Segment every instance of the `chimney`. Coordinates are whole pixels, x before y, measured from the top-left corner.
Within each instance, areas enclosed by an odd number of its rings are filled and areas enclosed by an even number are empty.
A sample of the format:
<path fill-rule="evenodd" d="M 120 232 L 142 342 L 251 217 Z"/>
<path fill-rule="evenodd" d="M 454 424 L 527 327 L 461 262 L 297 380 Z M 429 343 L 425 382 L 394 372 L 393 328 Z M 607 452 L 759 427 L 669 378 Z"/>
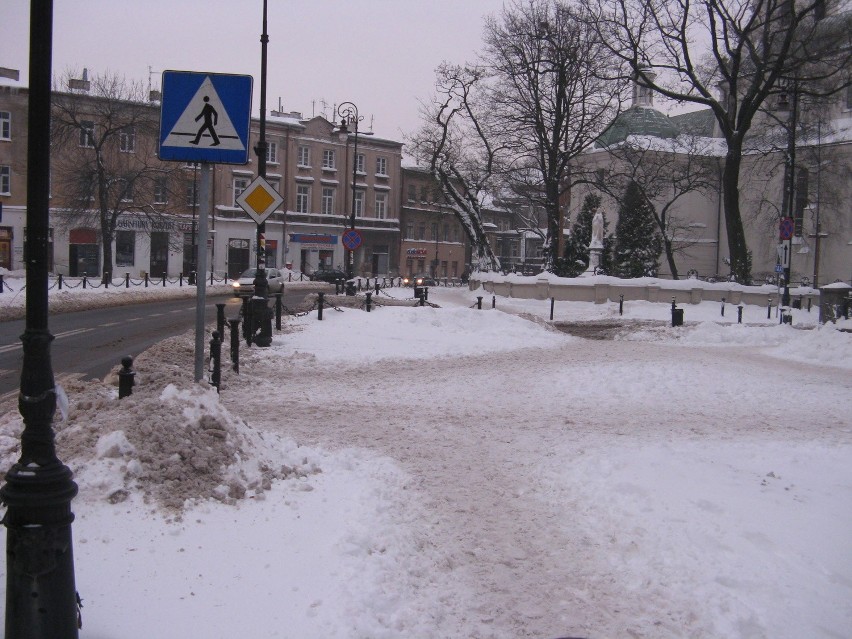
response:
<path fill-rule="evenodd" d="M 68 80 L 68 88 L 74 90 L 78 90 L 85 93 L 88 93 L 90 89 L 90 82 L 88 79 L 88 72 L 87 68 L 83 68 L 82 79 L 72 79 L 74 78 Z"/>

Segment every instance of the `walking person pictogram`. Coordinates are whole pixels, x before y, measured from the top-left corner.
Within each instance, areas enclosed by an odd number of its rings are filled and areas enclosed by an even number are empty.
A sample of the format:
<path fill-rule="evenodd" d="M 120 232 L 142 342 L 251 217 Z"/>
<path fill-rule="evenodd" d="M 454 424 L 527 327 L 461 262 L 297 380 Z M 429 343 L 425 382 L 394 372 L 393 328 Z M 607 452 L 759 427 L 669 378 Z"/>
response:
<path fill-rule="evenodd" d="M 205 104 L 200 114 L 195 119 L 196 122 L 203 118 L 204 122 L 196 134 L 195 139 L 190 141 L 190 144 L 198 144 L 202 135 L 205 130 L 208 130 L 213 140 L 211 146 L 216 146 L 220 144 L 220 140 L 215 131 L 214 126 L 218 124 L 218 114 L 214 107 L 209 102 L 209 96 L 203 98 Z"/>

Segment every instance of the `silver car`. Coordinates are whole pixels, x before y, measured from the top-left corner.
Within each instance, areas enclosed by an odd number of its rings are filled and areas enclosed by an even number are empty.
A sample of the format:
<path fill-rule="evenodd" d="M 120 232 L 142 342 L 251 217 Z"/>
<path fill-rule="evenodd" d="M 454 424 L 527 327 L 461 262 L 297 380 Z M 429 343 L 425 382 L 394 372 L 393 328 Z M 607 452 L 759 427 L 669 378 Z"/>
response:
<path fill-rule="evenodd" d="M 254 295 L 254 281 L 257 270 L 256 268 L 250 268 L 243 272 L 237 280 L 233 281 L 232 285 L 235 296 Z M 268 282 L 268 286 L 269 294 L 273 294 L 283 292 L 284 288 L 285 277 L 278 269 L 272 268 L 265 269 Z"/>

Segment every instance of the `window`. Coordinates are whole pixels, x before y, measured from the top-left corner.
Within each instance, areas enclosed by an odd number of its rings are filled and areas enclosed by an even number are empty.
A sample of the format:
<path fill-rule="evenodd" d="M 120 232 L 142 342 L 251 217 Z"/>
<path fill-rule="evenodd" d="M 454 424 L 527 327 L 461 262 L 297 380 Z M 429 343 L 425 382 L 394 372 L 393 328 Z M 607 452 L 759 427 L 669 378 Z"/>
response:
<path fill-rule="evenodd" d="M 310 186 L 306 185 L 297 185 L 296 194 L 296 213 L 309 213 L 310 191 Z"/>
<path fill-rule="evenodd" d="M 387 159 L 384 157 L 377 157 L 376 162 L 376 174 L 382 176 L 387 176 Z"/>
<path fill-rule="evenodd" d="M 133 153 L 135 150 L 136 132 L 134 127 L 128 127 L 119 132 L 119 147 L 121 152 Z"/>
<path fill-rule="evenodd" d="M 321 208 L 321 214 L 330 215 L 334 213 L 334 201 L 335 189 L 331 187 L 322 187 Z"/>
<path fill-rule="evenodd" d="M 357 154 L 356 159 L 356 164 L 355 168 L 357 173 L 365 173 L 365 158 L 364 154 Z"/>
<path fill-rule="evenodd" d="M 266 143 L 266 160 L 268 163 L 277 164 L 278 162 L 278 150 L 277 143 L 268 141 Z"/>
<path fill-rule="evenodd" d="M 449 225 L 444 223 L 443 228 L 443 241 L 445 242 L 449 242 L 450 235 L 449 230 Z"/>
<path fill-rule="evenodd" d="M 11 195 L 11 166 L 0 166 L 0 194 L 5 195 Z"/>
<path fill-rule="evenodd" d="M 413 239 L 414 235 L 414 229 L 413 224 L 409 223 L 406 226 L 405 234 L 405 238 L 408 239 Z"/>
<path fill-rule="evenodd" d="M 432 223 L 431 226 L 431 240 L 435 241 L 437 242 L 439 238 L 438 234 L 439 232 L 439 227 L 438 223 Z"/>
<path fill-rule="evenodd" d="M 191 207 L 199 205 L 198 194 L 198 185 L 196 181 L 190 180 L 186 185 L 186 204 Z"/>
<path fill-rule="evenodd" d="M 155 177 L 154 186 L 154 191 L 153 195 L 155 204 L 166 204 L 168 201 L 168 179 L 164 176 Z"/>
<path fill-rule="evenodd" d="M 354 201 L 354 209 L 356 217 L 363 217 L 364 213 L 364 191 L 356 191 Z"/>
<path fill-rule="evenodd" d="M 133 182 L 127 180 L 127 179 L 122 178 L 115 181 L 116 182 L 117 191 L 122 202 L 129 202 L 133 201 Z"/>
<path fill-rule="evenodd" d="M 90 121 L 81 121 L 80 140 L 80 147 L 93 148 L 94 146 L 94 123 Z"/>
<path fill-rule="evenodd" d="M 245 177 L 235 177 L 233 180 L 233 206 L 238 206 L 237 199 L 248 186 L 249 186 L 250 182 L 249 178 Z"/>
<path fill-rule="evenodd" d="M 335 151 L 331 149 L 323 149 L 323 159 L 322 168 L 324 169 L 335 170 Z"/>
<path fill-rule="evenodd" d="M 418 237 L 415 239 L 421 240 L 425 240 L 425 232 L 426 234 L 425 228 L 426 230 L 425 224 L 420 224 L 418 228 Z"/>
<path fill-rule="evenodd" d="M 298 151 L 297 164 L 300 166 L 309 167 L 311 163 L 310 160 L 310 147 L 303 145 L 298 146 Z"/>
<path fill-rule="evenodd" d="M 0 111 L 0 139 L 5 140 L 11 140 L 11 113 L 7 111 Z"/>
<path fill-rule="evenodd" d="M 408 194 L 407 199 L 412 202 L 416 200 L 416 186 L 412 184 L 408 185 Z"/>
<path fill-rule="evenodd" d="M 375 217 L 379 219 L 385 219 L 387 215 L 387 193 L 377 193 L 375 200 Z"/>
<path fill-rule="evenodd" d="M 123 267 L 133 266 L 135 262 L 135 232 L 131 231 L 122 231 L 118 230 L 116 234 L 115 244 L 116 248 L 115 253 L 115 258 L 116 266 L 125 266 Z"/>
<path fill-rule="evenodd" d="M 420 193 L 420 201 L 423 202 L 427 202 L 428 200 L 428 187 L 424 186 L 421 186 Z"/>

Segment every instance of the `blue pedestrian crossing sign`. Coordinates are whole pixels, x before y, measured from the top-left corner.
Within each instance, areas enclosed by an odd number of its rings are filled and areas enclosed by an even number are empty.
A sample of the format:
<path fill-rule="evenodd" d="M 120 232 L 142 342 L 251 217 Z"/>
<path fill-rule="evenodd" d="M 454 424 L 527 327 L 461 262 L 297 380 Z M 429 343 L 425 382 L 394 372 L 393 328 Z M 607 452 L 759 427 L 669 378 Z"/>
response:
<path fill-rule="evenodd" d="M 233 164 L 247 164 L 249 157 L 250 145 L 249 141 L 252 89 L 252 76 L 176 71 L 164 71 L 162 78 L 162 92 L 159 147 L 160 160 Z"/>

